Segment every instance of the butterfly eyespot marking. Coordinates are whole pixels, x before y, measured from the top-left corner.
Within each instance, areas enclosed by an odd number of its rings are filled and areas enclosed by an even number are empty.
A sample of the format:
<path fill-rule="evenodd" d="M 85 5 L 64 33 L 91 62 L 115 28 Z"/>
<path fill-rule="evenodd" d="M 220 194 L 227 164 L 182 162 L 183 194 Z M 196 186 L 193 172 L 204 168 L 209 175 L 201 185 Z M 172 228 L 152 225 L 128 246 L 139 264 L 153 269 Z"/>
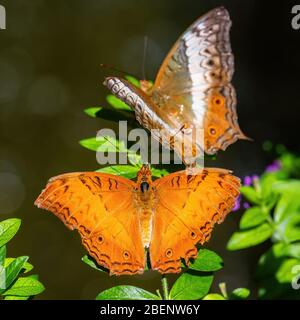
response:
<path fill-rule="evenodd" d="M 98 237 L 98 241 L 100 244 L 104 242 L 104 237 L 102 235 Z"/>
<path fill-rule="evenodd" d="M 166 250 L 165 254 L 167 258 L 171 258 L 173 255 L 173 250 L 169 248 L 169 249 Z"/>
<path fill-rule="evenodd" d="M 212 100 L 213 105 L 216 106 L 220 107 L 224 105 L 225 99 L 224 97 L 220 95 L 217 95 L 213 97 Z"/>
<path fill-rule="evenodd" d="M 210 135 L 214 136 L 214 134 L 215 136 L 217 132 L 215 128 L 214 127 L 210 127 L 209 130 Z"/>
<path fill-rule="evenodd" d="M 130 258 L 130 253 L 128 251 L 124 251 L 123 254 L 124 259 L 127 260 Z"/>
<path fill-rule="evenodd" d="M 197 235 L 193 230 L 190 234 L 190 235 L 193 240 L 197 238 Z"/>

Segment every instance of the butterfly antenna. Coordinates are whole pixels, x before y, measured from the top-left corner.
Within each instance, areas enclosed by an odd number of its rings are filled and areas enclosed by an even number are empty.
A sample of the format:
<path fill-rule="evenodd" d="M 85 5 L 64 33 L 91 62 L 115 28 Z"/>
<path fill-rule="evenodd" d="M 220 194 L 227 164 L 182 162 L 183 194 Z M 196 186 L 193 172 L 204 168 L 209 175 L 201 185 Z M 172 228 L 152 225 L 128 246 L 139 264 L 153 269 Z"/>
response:
<path fill-rule="evenodd" d="M 144 39 L 144 48 L 143 53 L 142 68 L 142 72 L 143 80 L 146 80 L 146 74 L 145 70 L 146 60 L 147 54 L 148 40 L 148 36 L 145 36 Z"/>

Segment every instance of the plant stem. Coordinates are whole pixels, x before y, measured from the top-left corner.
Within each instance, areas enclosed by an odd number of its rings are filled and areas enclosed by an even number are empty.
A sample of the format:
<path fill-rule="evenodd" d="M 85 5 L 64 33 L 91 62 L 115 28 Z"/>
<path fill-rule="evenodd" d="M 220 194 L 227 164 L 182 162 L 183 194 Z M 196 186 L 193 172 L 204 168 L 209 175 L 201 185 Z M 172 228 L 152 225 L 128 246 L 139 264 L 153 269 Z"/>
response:
<path fill-rule="evenodd" d="M 227 289 L 226 287 L 226 283 L 223 282 L 219 284 L 219 287 L 222 294 L 225 299 L 228 299 Z"/>
<path fill-rule="evenodd" d="M 162 286 L 163 296 L 164 300 L 169 300 L 169 292 L 167 279 L 165 275 L 163 275 L 161 280 Z"/>

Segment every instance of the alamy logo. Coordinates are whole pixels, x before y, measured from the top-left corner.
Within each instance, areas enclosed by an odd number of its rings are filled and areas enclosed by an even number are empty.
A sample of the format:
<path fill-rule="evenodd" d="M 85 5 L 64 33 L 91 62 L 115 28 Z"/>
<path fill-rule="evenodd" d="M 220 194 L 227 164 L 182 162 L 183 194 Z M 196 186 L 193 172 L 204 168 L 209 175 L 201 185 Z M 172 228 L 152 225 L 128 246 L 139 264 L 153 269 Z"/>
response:
<path fill-rule="evenodd" d="M 296 15 L 292 18 L 291 23 L 293 29 L 296 30 L 300 29 L 300 5 L 296 5 L 292 7 L 292 9 L 291 13 L 294 14 Z"/>
<path fill-rule="evenodd" d="M 6 29 L 6 11 L 4 6 L 0 5 L 0 29 Z"/>

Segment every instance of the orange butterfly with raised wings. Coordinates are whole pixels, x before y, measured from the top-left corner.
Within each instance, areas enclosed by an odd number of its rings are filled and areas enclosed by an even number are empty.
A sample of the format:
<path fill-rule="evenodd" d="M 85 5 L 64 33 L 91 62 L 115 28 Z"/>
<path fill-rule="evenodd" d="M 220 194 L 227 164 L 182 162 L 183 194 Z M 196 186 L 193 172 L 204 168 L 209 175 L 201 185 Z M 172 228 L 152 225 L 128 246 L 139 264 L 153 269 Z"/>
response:
<path fill-rule="evenodd" d="M 107 77 L 104 83 L 114 95 L 130 106 L 135 112 L 136 118 L 142 126 L 152 131 L 152 136 L 166 146 L 174 149 L 177 154 L 181 157 L 186 165 L 194 164 L 196 155 L 202 155 L 204 150 L 207 154 L 215 154 L 219 149 L 224 150 L 231 144 L 240 139 L 249 139 L 242 133 L 237 122 L 236 103 L 236 93 L 231 81 L 234 70 L 234 61 L 230 43 L 229 33 L 231 22 L 228 11 L 222 6 L 211 11 L 198 19 L 185 31 L 174 45 L 164 60 L 153 85 L 146 81 L 141 81 L 141 89 L 119 77 Z M 194 129 L 200 139 L 195 142 L 192 138 L 188 139 Z M 160 136 L 154 129 L 160 130 Z M 191 153 L 185 152 L 192 149 Z M 181 137 L 178 133 L 182 133 Z"/>
<path fill-rule="evenodd" d="M 118 275 L 143 273 L 147 262 L 145 248 L 149 250 L 150 260 L 152 269 L 157 270 L 161 273 L 178 273 L 181 269 L 181 258 L 188 264 L 189 260 L 197 256 L 197 243 L 204 244 L 210 237 L 214 224 L 222 222 L 227 214 L 231 211 L 239 194 L 240 181 L 227 170 L 210 168 L 206 169 L 200 169 L 192 175 L 187 175 L 186 171 L 175 172 L 152 182 L 150 167 L 145 164 L 138 173 L 136 182 L 114 175 L 95 172 L 73 173 L 65 174 L 52 178 L 35 202 L 38 207 L 51 211 L 70 229 L 77 229 L 82 239 L 82 243 L 98 264 L 110 270 L 110 274 Z"/>

